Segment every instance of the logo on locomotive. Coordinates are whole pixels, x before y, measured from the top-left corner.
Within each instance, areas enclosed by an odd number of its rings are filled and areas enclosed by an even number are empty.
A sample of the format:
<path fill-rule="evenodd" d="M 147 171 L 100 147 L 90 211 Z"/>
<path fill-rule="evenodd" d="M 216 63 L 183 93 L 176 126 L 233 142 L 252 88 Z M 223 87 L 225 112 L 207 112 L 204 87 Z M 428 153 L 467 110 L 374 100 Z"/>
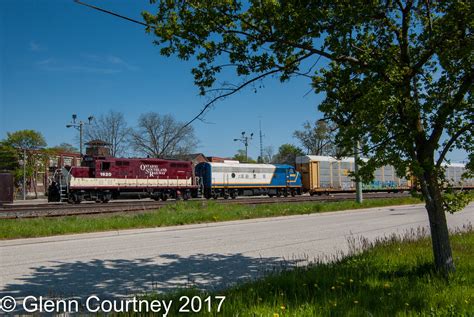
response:
<path fill-rule="evenodd" d="M 140 166 L 140 170 L 144 171 L 149 177 L 152 177 L 158 175 L 165 175 L 167 171 L 167 169 L 166 168 L 162 168 L 160 169 L 158 165 L 145 164 L 141 164 Z"/>

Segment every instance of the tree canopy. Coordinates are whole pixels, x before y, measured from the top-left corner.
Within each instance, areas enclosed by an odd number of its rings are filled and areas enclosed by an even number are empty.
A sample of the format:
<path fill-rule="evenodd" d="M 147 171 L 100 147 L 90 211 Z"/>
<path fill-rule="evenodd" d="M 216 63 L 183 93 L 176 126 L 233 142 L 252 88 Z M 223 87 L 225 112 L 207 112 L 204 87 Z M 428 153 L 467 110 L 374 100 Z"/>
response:
<path fill-rule="evenodd" d="M 393 164 L 401 176 L 409 172 L 416 178 L 426 203 L 430 224 L 436 267 L 446 273 L 454 269 L 444 211 L 450 209 L 443 202 L 442 179 L 446 154 L 454 148 L 463 149 L 469 153 L 473 153 L 474 102 L 472 94 L 474 78 L 474 4 L 470 1 L 398 0 L 376 1 L 283 1 L 273 0 L 245 1 L 214 0 L 206 1 L 190 0 L 186 1 L 159 1 L 155 13 L 143 12 L 148 32 L 153 32 L 163 55 L 175 55 L 184 60 L 197 60 L 192 72 L 201 94 L 211 94 L 211 101 L 204 106 L 204 110 L 218 100 L 229 96 L 269 76 L 278 76 L 282 82 L 294 76 L 305 76 L 311 81 L 316 92 L 325 93 L 325 100 L 318 106 L 326 118 L 339 126 L 336 140 L 339 148 L 350 149 L 358 139 L 363 145 L 359 151 L 371 160 L 360 170 L 367 178 L 377 165 Z M 219 76 L 228 78 L 235 74 L 239 82 L 218 81 Z"/>
<path fill-rule="evenodd" d="M 188 126 L 183 128 L 183 123 L 178 121 L 171 115 L 163 115 L 153 112 L 143 114 L 139 117 L 137 127 L 131 131 L 130 142 L 135 151 L 152 157 L 163 158 L 192 153 L 198 142 L 195 136 L 193 126 Z"/>
<path fill-rule="evenodd" d="M 298 156 L 300 156 L 304 154 L 303 150 L 300 148 L 292 144 L 284 144 L 279 147 L 278 152 L 273 158 L 273 162 L 275 163 L 284 164 L 295 165 L 297 155 Z"/>

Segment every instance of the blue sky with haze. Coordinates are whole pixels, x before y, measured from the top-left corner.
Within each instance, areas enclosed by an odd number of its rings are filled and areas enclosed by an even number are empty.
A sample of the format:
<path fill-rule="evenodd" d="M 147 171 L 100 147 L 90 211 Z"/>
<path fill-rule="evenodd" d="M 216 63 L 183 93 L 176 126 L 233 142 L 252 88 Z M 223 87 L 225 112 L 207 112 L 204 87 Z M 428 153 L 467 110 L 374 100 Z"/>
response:
<path fill-rule="evenodd" d="M 35 129 L 42 133 L 51 147 L 63 142 L 75 144 L 77 131 L 65 127 L 74 112 L 84 121 L 90 115 L 98 116 L 112 109 L 124 113 L 130 126 L 134 126 L 140 114 L 152 111 L 162 114 L 171 113 L 180 121 L 187 121 L 197 114 L 208 99 L 199 96 L 190 71 L 194 63 L 161 56 L 158 47 L 152 44 L 153 36 L 146 34 L 143 27 L 77 4 L 70 0 L 0 0 L 0 139 L 5 137 L 7 132 L 23 129 Z M 277 79 L 267 79 L 257 93 L 251 88 L 218 103 L 205 117 L 205 122 L 197 121 L 194 126 L 200 145 L 196 151 L 215 156 L 232 156 L 243 145 L 233 141 L 243 131 L 254 132 L 257 137 L 260 118 L 264 134 L 264 146 L 273 145 L 276 149 L 283 143 L 298 143 L 292 136 L 293 131 L 300 128 L 305 120 L 315 121 L 322 116 L 317 111 L 317 105 L 323 98 L 310 91 L 310 81 L 304 78 L 294 78 L 288 83 L 281 84 Z M 115 0 L 89 0 L 88 3 L 140 20 L 142 10 L 155 11 L 147 1 Z M 258 138 L 254 138 L 249 147 L 249 156 L 257 157 L 259 152 Z M 462 161 L 467 157 L 464 152 L 456 151 L 449 157 L 454 161 Z"/>

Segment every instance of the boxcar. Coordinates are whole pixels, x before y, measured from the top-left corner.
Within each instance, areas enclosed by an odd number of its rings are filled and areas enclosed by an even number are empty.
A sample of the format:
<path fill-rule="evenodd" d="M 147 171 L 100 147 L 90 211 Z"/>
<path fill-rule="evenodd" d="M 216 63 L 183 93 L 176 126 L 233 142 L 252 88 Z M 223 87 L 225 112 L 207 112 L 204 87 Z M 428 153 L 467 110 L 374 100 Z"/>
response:
<path fill-rule="evenodd" d="M 307 155 L 296 158 L 296 168 L 301 174 L 303 186 L 303 191 L 312 194 L 316 194 L 332 192 L 346 192 L 355 191 L 355 183 L 351 174 L 354 170 L 354 158 L 346 158 L 339 160 L 332 157 Z M 362 185 L 364 191 L 398 191 L 409 190 L 412 185 L 412 181 L 404 178 L 397 177 L 393 166 L 385 166 L 377 168 L 374 174 L 374 181 Z"/>
<path fill-rule="evenodd" d="M 270 195 L 268 196 L 284 196 L 301 194 L 301 178 L 299 173 L 290 165 L 274 164 L 252 164 L 230 163 L 200 163 L 195 167 L 196 176 L 202 178 L 203 193 L 204 197 L 217 199 L 218 197 L 229 198 L 235 198 L 239 196 Z"/>
<path fill-rule="evenodd" d="M 462 176 L 467 172 L 465 165 L 461 163 L 450 163 L 450 164 L 444 164 L 446 181 L 455 188 L 462 189 L 474 189 L 474 177 L 467 178 Z"/>

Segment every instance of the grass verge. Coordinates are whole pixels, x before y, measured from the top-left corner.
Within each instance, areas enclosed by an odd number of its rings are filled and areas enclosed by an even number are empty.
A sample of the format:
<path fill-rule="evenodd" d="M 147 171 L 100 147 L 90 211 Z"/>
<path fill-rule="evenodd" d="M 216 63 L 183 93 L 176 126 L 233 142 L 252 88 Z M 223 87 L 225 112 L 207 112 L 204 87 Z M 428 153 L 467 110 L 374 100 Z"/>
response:
<path fill-rule="evenodd" d="M 216 313 L 216 307 L 209 313 L 204 311 L 194 315 L 217 316 L 271 316 L 276 317 L 291 316 L 471 316 L 474 312 L 474 233 L 471 226 L 470 232 L 453 234 L 451 241 L 457 271 L 451 275 L 448 281 L 437 274 L 433 269 L 431 244 L 428 238 L 415 241 L 403 241 L 395 239 L 380 241 L 360 254 L 348 257 L 336 262 L 327 264 L 321 263 L 310 266 L 272 274 L 264 279 L 244 284 L 222 291 L 207 293 L 194 290 L 182 290 L 173 294 L 148 296 L 148 299 L 171 299 L 178 304 L 181 296 L 198 296 L 203 299 L 209 296 L 226 296 L 220 312 Z M 181 316 L 175 309 L 169 316 Z M 177 304 L 172 308 L 179 308 Z"/>
<path fill-rule="evenodd" d="M 0 220 L 0 239 L 8 239 L 38 237 L 78 233 L 96 232 L 114 230 L 138 228 L 148 228 L 187 224 L 216 222 L 245 219 L 304 214 L 353 209 L 420 203 L 418 199 L 410 197 L 401 197 L 397 198 L 365 200 L 361 205 L 351 201 L 326 202 L 284 203 L 279 204 L 249 205 L 219 204 L 211 201 L 193 202 L 178 202 L 155 211 L 123 214 L 88 216 L 72 216 L 57 218 L 11 219 Z"/>

